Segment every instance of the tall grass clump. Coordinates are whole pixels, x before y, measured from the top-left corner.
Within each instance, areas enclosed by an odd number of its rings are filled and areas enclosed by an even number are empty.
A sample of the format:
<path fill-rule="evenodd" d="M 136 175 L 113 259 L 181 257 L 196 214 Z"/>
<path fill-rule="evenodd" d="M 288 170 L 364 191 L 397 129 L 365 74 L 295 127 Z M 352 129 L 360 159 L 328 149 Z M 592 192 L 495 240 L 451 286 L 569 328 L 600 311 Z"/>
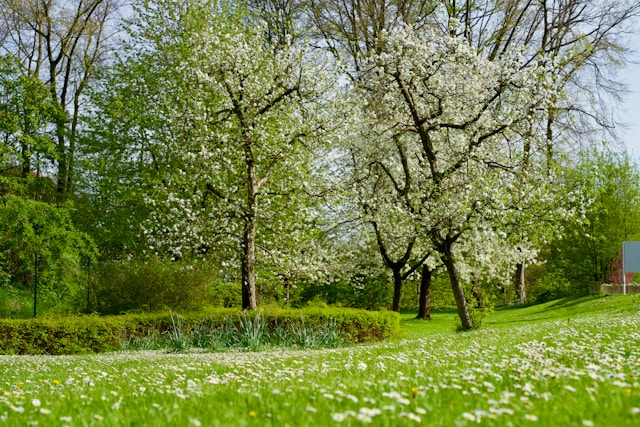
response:
<path fill-rule="evenodd" d="M 255 316 L 249 316 L 248 314 L 242 313 L 238 316 L 238 322 L 239 326 L 238 331 L 239 341 L 240 347 L 256 351 L 270 343 L 270 337 L 267 333 L 267 323 L 259 311 Z"/>
<path fill-rule="evenodd" d="M 305 323 L 303 317 L 299 323 L 292 323 L 290 326 L 290 334 L 294 345 L 300 348 L 305 349 L 334 348 L 338 347 L 344 342 L 344 336 L 340 328 L 335 319 L 332 319 L 316 327 L 313 327 Z"/>
<path fill-rule="evenodd" d="M 179 353 L 194 349 L 203 349 L 213 351 L 226 351 L 230 350 L 257 351 L 265 349 L 285 348 L 314 349 L 339 347 L 347 341 L 335 318 L 312 326 L 302 317 L 296 320 L 287 319 L 270 323 L 261 311 L 254 314 L 242 313 L 225 317 L 222 321 L 207 318 L 190 326 L 186 325 L 182 316 L 172 313 L 170 327 L 161 334 L 150 330 L 142 337 L 131 337 L 123 343 L 123 350 L 134 350 L 166 349 L 172 352 Z"/>
<path fill-rule="evenodd" d="M 132 336 L 122 342 L 122 350 L 158 350 L 163 348 L 163 341 L 161 338 L 161 334 L 156 330 L 150 329 L 152 330 L 147 331 L 146 335 L 140 336 Z"/>
<path fill-rule="evenodd" d="M 172 326 L 169 330 L 165 332 L 167 336 L 166 342 L 167 346 L 173 352 L 182 352 L 188 350 L 192 345 L 192 337 L 188 330 L 185 329 L 184 320 L 178 315 L 174 316 L 171 312 L 171 318 Z"/>

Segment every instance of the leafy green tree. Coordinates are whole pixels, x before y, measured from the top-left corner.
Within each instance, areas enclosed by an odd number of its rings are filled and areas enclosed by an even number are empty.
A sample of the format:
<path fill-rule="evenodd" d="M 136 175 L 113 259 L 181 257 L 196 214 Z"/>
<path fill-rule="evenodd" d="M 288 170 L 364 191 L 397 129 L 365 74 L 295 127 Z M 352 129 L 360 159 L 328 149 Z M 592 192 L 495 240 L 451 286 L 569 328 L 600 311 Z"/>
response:
<path fill-rule="evenodd" d="M 188 93 L 188 88 L 174 65 L 186 60 L 179 50 L 170 51 L 170 45 L 161 53 L 138 52 L 132 40 L 125 48 L 126 58 L 101 71 L 99 82 L 91 93 L 93 109 L 83 117 L 83 129 L 81 136 L 82 173 L 77 180 L 77 202 L 82 212 L 76 219 L 80 228 L 93 236 L 104 260 L 120 260 L 143 255 L 149 243 L 141 231 L 141 224 L 149 218 L 151 207 L 146 200 L 157 187 L 164 185 L 165 176 L 175 170 L 168 147 L 162 142 L 172 137 L 172 123 L 163 111 L 164 103 L 179 97 L 181 93 Z"/>
<path fill-rule="evenodd" d="M 51 131 L 51 126 L 63 113 L 55 101 L 51 100 L 49 87 L 36 78 L 23 74 L 17 58 L 10 55 L 0 56 L 0 96 L 2 101 L 0 105 L 0 137 L 2 141 L 0 145 L 0 175 L 4 175 L 5 186 L 9 184 L 7 176 L 12 168 L 16 168 L 23 181 L 27 180 L 33 173 L 38 176 L 42 173 L 46 174 L 46 170 L 56 159 L 55 136 Z"/>
<path fill-rule="evenodd" d="M 124 2 L 120 0 L 57 0 L 39 1 L 1 0 L 0 5 L 0 25 L 4 34 L 0 42 L 0 52 L 19 58 L 22 74 L 45 83 L 49 86 L 48 94 L 52 103 L 57 104 L 64 113 L 55 115 L 52 127 L 56 152 L 54 164 L 58 197 L 64 199 L 74 193 L 76 162 L 76 152 L 78 148 L 79 119 L 82 112 L 87 106 L 85 94 L 93 80 L 96 66 L 106 59 L 110 52 L 109 42 L 113 39 L 111 31 L 116 27 L 110 24 Z"/>
<path fill-rule="evenodd" d="M 582 195 L 584 207 L 584 215 L 580 223 L 565 223 L 562 235 L 551 243 L 546 254 L 545 274 L 563 277 L 572 285 L 569 291 L 584 291 L 589 281 L 606 281 L 606 277 L 611 271 L 613 261 L 618 257 L 623 241 L 640 239 L 640 171 L 637 164 L 626 151 L 618 152 L 593 149 L 580 152 L 576 163 L 568 175 L 568 185 L 573 191 Z"/>
<path fill-rule="evenodd" d="M 0 197 L 0 269 L 11 285 L 17 287 L 32 286 L 34 278 L 34 267 L 36 255 L 39 260 L 39 268 L 41 272 L 43 288 L 56 302 L 70 298 L 78 288 L 78 281 L 75 276 L 81 269 L 81 256 L 95 256 L 94 248 L 88 236 L 76 230 L 71 220 L 71 212 L 72 208 L 70 204 L 58 206 L 34 200 L 24 199 L 11 194 Z"/>
<path fill-rule="evenodd" d="M 2 139 L 0 146 L 0 281 L 17 288 L 29 286 L 33 283 L 35 262 L 38 256 L 45 291 L 57 301 L 69 296 L 78 284 L 74 277 L 80 270 L 80 257 L 93 255 L 93 248 L 89 238 L 76 230 L 71 219 L 72 207 L 71 202 L 55 205 L 55 182 L 46 176 L 57 157 L 55 135 L 52 131 L 55 121 L 65 114 L 50 95 L 51 88 L 35 77 L 24 74 L 17 58 L 10 55 L 0 56 L 0 135 Z"/>

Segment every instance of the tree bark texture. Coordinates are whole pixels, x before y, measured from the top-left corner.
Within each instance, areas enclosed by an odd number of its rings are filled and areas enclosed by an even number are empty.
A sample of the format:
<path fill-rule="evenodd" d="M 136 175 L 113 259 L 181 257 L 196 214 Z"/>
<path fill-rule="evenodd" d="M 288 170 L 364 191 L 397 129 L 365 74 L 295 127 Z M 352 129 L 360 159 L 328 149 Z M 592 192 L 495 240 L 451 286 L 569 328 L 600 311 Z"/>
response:
<path fill-rule="evenodd" d="M 525 267 L 524 263 L 518 263 L 516 269 L 517 292 L 518 302 L 522 304 L 527 303 L 527 298 L 525 278 Z"/>
<path fill-rule="evenodd" d="M 401 299 L 403 283 L 403 278 L 401 272 L 402 265 L 397 268 L 393 268 L 394 290 L 393 300 L 392 305 L 392 310 L 399 313 L 401 305 Z"/>
<path fill-rule="evenodd" d="M 431 319 L 431 291 L 432 271 L 427 265 L 423 265 L 422 268 L 419 296 L 419 305 L 418 314 L 416 318 L 421 319 Z"/>
<path fill-rule="evenodd" d="M 241 263 L 242 283 L 242 306 L 243 310 L 255 310 L 257 307 L 256 291 L 255 272 L 255 223 L 248 223 L 245 226 L 243 241 L 243 255 Z"/>
<path fill-rule="evenodd" d="M 457 268 L 457 266 L 452 251 L 451 245 L 449 242 L 445 242 L 442 252 L 443 261 L 449 276 L 457 308 L 458 314 L 462 324 L 463 329 L 468 330 L 472 330 L 474 326 L 470 315 L 467 302 Z"/>
<path fill-rule="evenodd" d="M 258 184 L 256 176 L 256 165 L 250 143 L 245 144 L 245 158 L 247 169 L 247 202 L 246 211 L 244 215 L 243 249 L 243 253 L 241 265 L 242 273 L 242 304 L 243 310 L 255 310 L 257 306 L 255 270 L 256 246 L 256 239 L 258 191 Z"/>
<path fill-rule="evenodd" d="M 485 302 L 485 300 L 482 288 L 478 282 L 474 280 L 472 288 L 472 293 L 477 303 L 476 308 L 483 309 L 486 307 Z"/>

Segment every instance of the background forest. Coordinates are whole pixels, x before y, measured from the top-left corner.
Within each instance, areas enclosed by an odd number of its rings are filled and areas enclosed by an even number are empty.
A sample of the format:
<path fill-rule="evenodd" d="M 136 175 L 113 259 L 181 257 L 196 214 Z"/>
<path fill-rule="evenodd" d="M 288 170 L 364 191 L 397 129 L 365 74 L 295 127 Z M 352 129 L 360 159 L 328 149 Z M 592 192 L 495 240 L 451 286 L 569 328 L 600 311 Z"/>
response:
<path fill-rule="evenodd" d="M 441 1 L 418 0 L 244 0 L 53 0 L 39 1 L 1 0 L 0 15 L 0 316 L 28 316 L 34 314 L 33 297 L 37 284 L 38 312 L 115 314 L 133 310 L 184 309 L 237 306 L 330 304 L 371 309 L 416 310 L 427 319 L 431 308 L 455 307 L 465 330 L 479 326 L 483 311 L 498 304 L 537 302 L 587 292 L 589 281 L 618 281 L 621 242 L 640 238 L 640 176 L 638 164 L 615 139 L 615 108 L 625 89 L 615 76 L 628 59 L 627 34 L 637 26 L 640 1 L 532 0 Z"/>

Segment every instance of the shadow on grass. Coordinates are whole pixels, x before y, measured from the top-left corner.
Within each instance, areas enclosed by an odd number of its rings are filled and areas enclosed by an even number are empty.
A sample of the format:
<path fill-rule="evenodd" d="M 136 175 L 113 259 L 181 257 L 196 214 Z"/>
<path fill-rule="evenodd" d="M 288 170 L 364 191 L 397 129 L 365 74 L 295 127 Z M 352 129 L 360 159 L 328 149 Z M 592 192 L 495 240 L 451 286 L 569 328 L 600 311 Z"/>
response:
<path fill-rule="evenodd" d="M 547 307 L 546 310 L 555 310 L 563 308 L 573 307 L 595 299 L 603 298 L 606 296 L 594 295 L 579 295 L 567 297 L 557 300 Z"/>
<path fill-rule="evenodd" d="M 401 330 L 400 339 L 406 339 L 425 338 L 432 335 L 444 333 L 450 333 L 455 332 L 458 323 L 457 313 L 455 309 L 439 309 L 431 311 L 431 319 L 426 319 L 416 318 L 417 312 L 415 311 L 411 312 L 407 311 L 402 313 L 400 323 Z"/>
<path fill-rule="evenodd" d="M 456 314 L 458 310 L 454 307 L 445 307 L 443 308 L 432 308 L 431 311 L 432 314 Z M 401 310 L 401 314 L 404 318 L 407 316 L 413 316 L 415 317 L 417 313 L 417 309 L 412 308 L 405 310 Z"/>
<path fill-rule="evenodd" d="M 540 304 L 513 305 L 499 307 L 489 314 L 485 320 L 486 326 L 501 328 L 502 327 L 510 327 L 534 322 L 555 321 L 564 321 L 569 322 L 574 319 L 583 318 L 603 313 L 625 313 L 634 314 L 640 310 L 640 293 L 636 296 L 581 295 L 568 297 Z M 432 320 L 428 321 L 416 318 L 416 312 L 403 312 L 401 316 L 401 338 L 421 338 L 436 334 L 455 332 L 460 323 L 455 309 L 432 310 Z"/>
<path fill-rule="evenodd" d="M 487 322 L 493 326 L 521 324 L 533 321 L 556 320 L 562 319 L 569 321 L 573 318 L 594 314 L 598 312 L 609 311 L 617 311 L 625 309 L 618 305 L 623 301 L 604 295 L 577 295 L 539 304 L 519 306 L 499 309 Z M 627 305 L 625 300 L 623 306 Z"/>
<path fill-rule="evenodd" d="M 535 301 L 524 303 L 505 304 L 495 308 L 495 312 L 508 311 L 512 311 L 521 309 L 525 309 L 533 307 L 544 307 L 543 311 L 565 307 L 581 304 L 588 300 L 600 298 L 600 295 L 590 295 L 584 294 L 582 295 L 577 295 L 566 297 L 556 300 L 540 302 Z"/>

